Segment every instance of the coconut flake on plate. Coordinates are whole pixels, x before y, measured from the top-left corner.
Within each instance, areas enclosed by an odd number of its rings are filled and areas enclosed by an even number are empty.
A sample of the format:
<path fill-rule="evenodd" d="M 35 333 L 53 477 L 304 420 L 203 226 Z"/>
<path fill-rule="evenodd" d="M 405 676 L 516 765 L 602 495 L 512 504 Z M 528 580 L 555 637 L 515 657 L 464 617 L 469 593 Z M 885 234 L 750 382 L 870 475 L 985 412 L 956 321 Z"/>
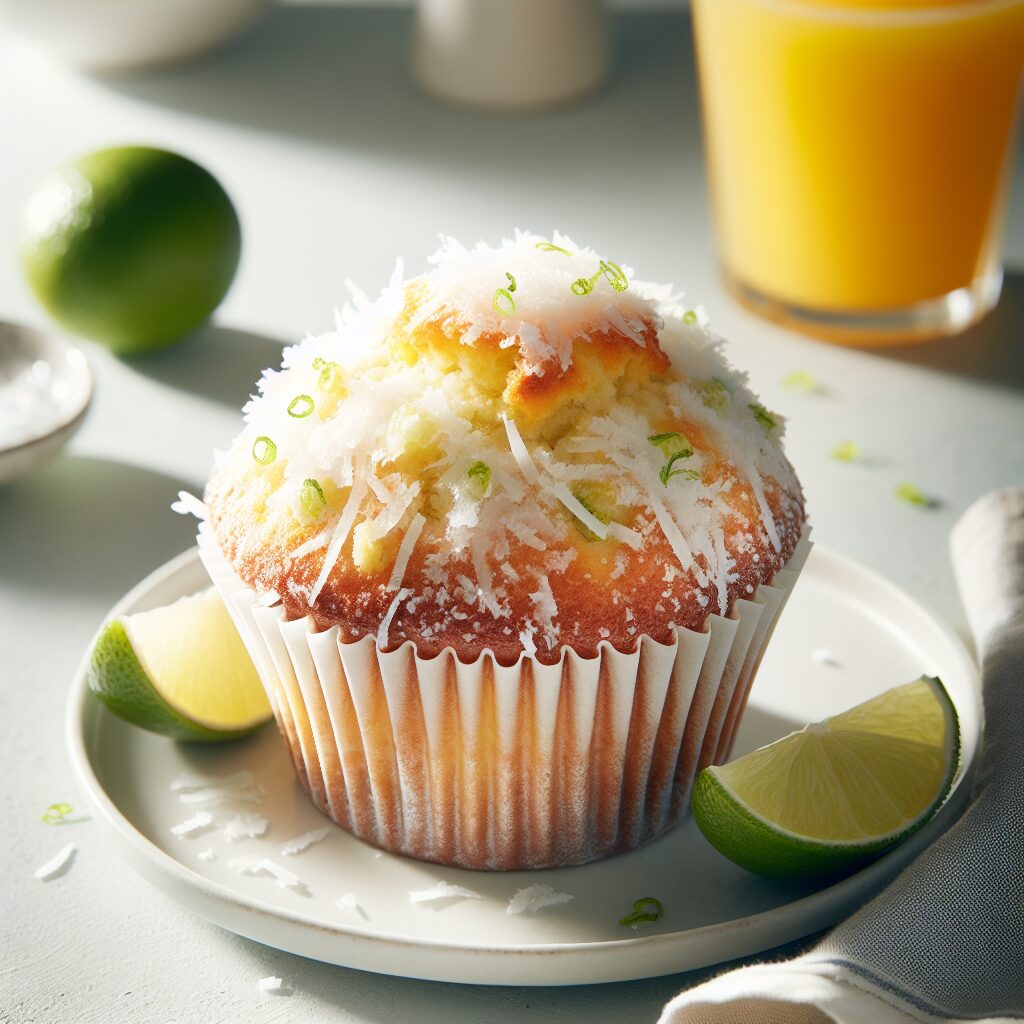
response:
<path fill-rule="evenodd" d="M 270 821 L 264 816 L 254 813 L 238 814 L 223 827 L 222 832 L 224 838 L 230 842 L 235 842 L 249 838 L 260 838 L 265 834 Z"/>
<path fill-rule="evenodd" d="M 190 838 L 197 835 L 211 827 L 213 823 L 213 815 L 207 811 L 200 810 L 190 818 L 170 828 L 171 833 L 181 838 Z"/>
<path fill-rule="evenodd" d="M 557 891 L 550 886 L 541 884 L 536 884 L 518 890 L 510 900 L 507 909 L 508 914 L 513 915 L 528 912 L 534 913 L 546 907 L 565 904 L 574 898 L 572 894 Z"/>
<path fill-rule="evenodd" d="M 323 840 L 330 832 L 330 826 L 311 830 L 292 839 L 283 846 L 281 851 L 284 855 L 291 856 L 297 855 L 313 845 Z"/>
<path fill-rule="evenodd" d="M 481 894 L 465 887 L 442 881 L 438 881 L 433 887 L 428 889 L 409 891 L 409 897 L 410 903 L 419 904 L 446 900 L 469 899 L 482 899 Z"/>

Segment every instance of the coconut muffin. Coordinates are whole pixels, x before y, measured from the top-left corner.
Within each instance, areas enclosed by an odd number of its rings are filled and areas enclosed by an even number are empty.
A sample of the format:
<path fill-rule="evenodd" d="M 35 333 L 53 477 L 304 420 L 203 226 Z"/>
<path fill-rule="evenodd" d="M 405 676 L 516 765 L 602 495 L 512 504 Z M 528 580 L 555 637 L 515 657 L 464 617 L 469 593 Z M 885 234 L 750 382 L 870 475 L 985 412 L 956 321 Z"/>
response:
<path fill-rule="evenodd" d="M 286 350 L 281 371 L 267 371 L 245 413 L 246 427 L 217 464 L 206 491 L 201 547 L 254 654 L 302 780 L 320 807 L 346 828 L 391 850 L 472 867 L 520 867 L 579 862 L 636 845 L 679 820 L 694 771 L 726 756 L 761 652 L 806 547 L 802 490 L 782 450 L 783 421 L 763 406 L 723 355 L 701 309 L 688 308 L 669 288 L 637 282 L 632 270 L 558 235 L 550 239 L 519 233 L 495 247 L 466 248 L 447 238 L 428 272 L 404 282 L 401 265 L 375 304 L 355 291 L 333 331 Z"/>

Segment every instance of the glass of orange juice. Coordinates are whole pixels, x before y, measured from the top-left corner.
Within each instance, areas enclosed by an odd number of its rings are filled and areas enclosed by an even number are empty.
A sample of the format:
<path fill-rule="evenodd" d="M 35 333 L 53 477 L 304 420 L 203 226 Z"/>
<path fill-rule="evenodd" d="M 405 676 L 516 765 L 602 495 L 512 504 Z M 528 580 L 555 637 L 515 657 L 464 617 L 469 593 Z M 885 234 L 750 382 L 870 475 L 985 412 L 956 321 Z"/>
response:
<path fill-rule="evenodd" d="M 1024 57 L 1024 0 L 692 0 L 708 166 L 722 267 L 732 293 L 754 310 L 816 336 L 853 343 L 882 343 L 954 333 L 982 316 L 997 302 L 1002 278 L 999 245 Z"/>

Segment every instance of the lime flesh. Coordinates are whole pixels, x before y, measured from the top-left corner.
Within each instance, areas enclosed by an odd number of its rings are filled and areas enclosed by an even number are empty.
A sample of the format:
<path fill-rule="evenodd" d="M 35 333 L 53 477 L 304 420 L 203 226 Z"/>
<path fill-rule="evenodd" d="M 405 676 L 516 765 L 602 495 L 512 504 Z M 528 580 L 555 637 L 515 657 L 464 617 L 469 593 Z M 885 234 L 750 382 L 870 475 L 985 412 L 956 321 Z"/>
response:
<path fill-rule="evenodd" d="M 51 174 L 26 204 L 21 244 L 22 263 L 28 281 L 40 302 L 56 320 L 71 331 L 101 341 L 120 355 L 133 355 L 161 348 L 199 326 L 220 303 L 233 279 L 239 261 L 241 238 L 238 217 L 226 192 L 210 173 L 186 157 L 160 149 L 135 146 L 100 150 L 84 156 Z"/>
<path fill-rule="evenodd" d="M 752 872 L 776 878 L 822 878 L 844 874 L 908 837 L 933 815 L 950 789 L 959 759 L 959 725 L 954 707 L 939 679 L 923 676 L 820 723 L 809 726 L 726 765 L 708 768 L 698 778 L 690 801 L 696 822 L 710 842 L 727 857 Z"/>
<path fill-rule="evenodd" d="M 115 618 L 106 625 L 94 643 L 88 670 L 88 684 L 100 700 L 120 717 L 142 728 L 180 740 L 213 741 L 237 738 L 253 732 L 271 717 L 271 709 L 255 669 L 219 596 L 207 591 L 158 609 Z"/>

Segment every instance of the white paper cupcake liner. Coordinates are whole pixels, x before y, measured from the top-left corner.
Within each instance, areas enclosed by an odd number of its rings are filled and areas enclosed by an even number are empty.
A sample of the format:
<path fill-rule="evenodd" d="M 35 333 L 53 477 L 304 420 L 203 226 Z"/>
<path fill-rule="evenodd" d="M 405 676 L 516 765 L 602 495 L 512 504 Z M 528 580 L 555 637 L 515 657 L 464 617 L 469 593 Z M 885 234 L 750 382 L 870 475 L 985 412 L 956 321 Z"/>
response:
<path fill-rule="evenodd" d="M 346 644 L 337 627 L 316 633 L 311 617 L 287 621 L 281 606 L 269 606 L 232 571 L 205 522 L 199 528 L 199 552 L 255 663 L 300 780 L 319 809 L 346 830 L 378 847 L 424 860 L 477 869 L 517 869 L 578 864 L 634 848 L 674 826 L 687 812 L 691 785 L 699 769 L 728 759 L 753 679 L 779 615 L 811 548 L 808 528 L 784 569 L 747 599 L 737 600 L 729 617 L 710 615 L 704 632 L 678 628 L 675 643 L 665 645 L 643 636 L 633 654 L 622 653 L 603 641 L 595 658 L 584 658 L 565 648 L 560 662 L 550 667 L 525 656 L 513 667 L 500 666 L 488 650 L 472 664 L 461 663 L 450 648 L 433 658 L 419 658 L 411 641 L 388 653 L 378 651 L 373 635 Z"/>

